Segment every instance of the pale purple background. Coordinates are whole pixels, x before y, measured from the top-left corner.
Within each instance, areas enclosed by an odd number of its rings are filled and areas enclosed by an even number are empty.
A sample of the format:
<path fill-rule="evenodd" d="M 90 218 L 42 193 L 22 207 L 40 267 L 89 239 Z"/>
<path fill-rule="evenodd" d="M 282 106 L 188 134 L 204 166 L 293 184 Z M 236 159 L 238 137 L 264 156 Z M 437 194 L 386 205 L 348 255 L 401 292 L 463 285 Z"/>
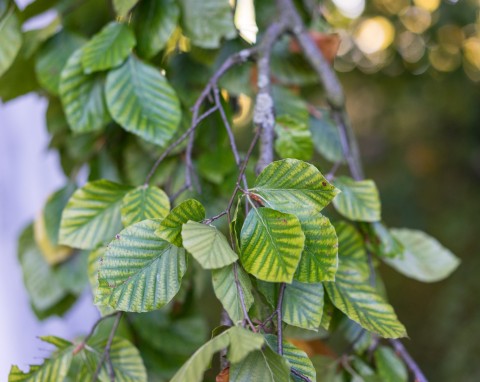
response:
<path fill-rule="evenodd" d="M 39 322 L 31 311 L 26 290 L 23 284 L 21 269 L 16 257 L 17 238 L 23 227 L 29 223 L 41 209 L 48 195 L 64 184 L 64 177 L 61 171 L 56 153 L 47 151 L 48 137 L 45 125 L 46 100 L 34 94 L 30 94 L 4 104 L 0 103 L 0 332 L 0 381 L 6 381 L 11 364 L 16 364 L 26 370 L 28 364 L 40 363 L 43 357 L 47 355 L 45 347 L 37 337 L 43 335 L 54 335 L 70 339 L 87 332 L 98 315 L 96 308 L 92 305 L 91 298 L 88 292 L 84 294 L 70 311 L 62 318 L 55 317 Z M 49 15 L 45 15 L 30 24 L 30 27 L 40 26 L 49 20 Z M 20 7 L 26 6 L 29 0 L 16 0 Z"/>

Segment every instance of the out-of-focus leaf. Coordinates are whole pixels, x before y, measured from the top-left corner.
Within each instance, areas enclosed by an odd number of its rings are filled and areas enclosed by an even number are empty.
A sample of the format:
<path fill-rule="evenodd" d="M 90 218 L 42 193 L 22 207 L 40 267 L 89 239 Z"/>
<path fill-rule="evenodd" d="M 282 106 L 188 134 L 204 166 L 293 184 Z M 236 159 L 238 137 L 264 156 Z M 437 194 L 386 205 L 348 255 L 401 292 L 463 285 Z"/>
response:
<path fill-rule="evenodd" d="M 404 250 L 401 255 L 394 258 L 382 258 L 385 262 L 406 276 L 424 282 L 432 282 L 439 281 L 447 277 L 459 266 L 460 260 L 446 248 L 441 245 L 437 240 L 421 231 L 408 229 L 392 229 L 391 232 L 394 238 L 404 246 Z"/>
<path fill-rule="evenodd" d="M 119 67 L 109 72 L 107 76 L 105 91 L 108 108 L 114 120 L 126 130 L 141 137 L 150 142 L 163 146 L 171 139 L 176 131 L 181 119 L 181 112 L 179 102 L 175 92 L 166 79 L 157 69 L 143 62 L 132 55 Z"/>
<path fill-rule="evenodd" d="M 374 354 L 377 371 L 381 381 L 386 382 L 408 382 L 408 372 L 406 366 L 391 348 L 385 346 L 381 346 L 377 348 Z"/>
<path fill-rule="evenodd" d="M 241 252 L 240 259 L 245 270 L 261 280 L 273 282 L 286 282 L 291 283 L 302 253 L 304 246 L 305 237 L 301 229 L 300 222 L 296 216 L 284 213 L 268 208 L 253 208 L 248 214 L 241 231 Z"/>
<path fill-rule="evenodd" d="M 113 5 L 118 17 L 121 18 L 125 17 L 130 11 L 139 1 L 140 0 L 113 0 Z"/>
<path fill-rule="evenodd" d="M 313 145 L 310 131 L 305 123 L 300 122 L 287 115 L 282 115 L 276 118 L 275 133 L 276 131 L 277 137 L 275 143 L 275 149 L 281 158 L 293 158 L 303 160 L 309 160 L 313 154 Z"/>
<path fill-rule="evenodd" d="M 0 78 L 12 64 L 20 49 L 22 44 L 22 35 L 18 18 L 16 14 L 14 4 L 7 1 L 7 11 L 2 15 L 0 15 Z"/>
<path fill-rule="evenodd" d="M 192 44 L 202 48 L 211 49 L 219 47 L 222 39 L 233 39 L 237 34 L 233 21 L 233 17 L 230 5 L 228 0 L 206 0 L 202 1 L 192 0 L 180 0 L 180 4 L 182 13 L 182 25 L 186 35 L 191 39 Z"/>
<path fill-rule="evenodd" d="M 343 151 L 338 130 L 327 110 L 317 111 L 319 115 L 311 116 L 309 122 L 314 146 L 317 152 L 321 154 L 324 158 L 333 163 L 344 162 Z"/>

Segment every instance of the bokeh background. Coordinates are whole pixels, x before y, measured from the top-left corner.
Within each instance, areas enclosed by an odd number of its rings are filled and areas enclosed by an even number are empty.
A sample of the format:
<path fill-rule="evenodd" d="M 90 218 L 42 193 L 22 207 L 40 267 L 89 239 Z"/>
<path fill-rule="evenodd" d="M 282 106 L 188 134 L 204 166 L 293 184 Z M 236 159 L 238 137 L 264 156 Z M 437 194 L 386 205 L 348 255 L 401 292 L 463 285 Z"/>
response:
<path fill-rule="evenodd" d="M 384 220 L 391 227 L 408 227 L 421 229 L 434 236 L 461 258 L 462 264 L 448 280 L 432 284 L 423 284 L 406 278 L 385 267 L 382 271 L 390 299 L 412 338 L 405 343 L 431 381 L 480 381 L 480 325 L 480 246 L 479 242 L 480 190 L 480 0 L 332 0 L 323 3 L 323 14 L 342 39 L 335 64 L 347 94 L 349 113 L 359 141 L 367 176 L 375 180 L 381 192 Z M 0 379 L 5 379 L 10 363 L 35 363 L 44 353 L 38 352 L 35 335 L 53 334 L 70 338 L 87 331 L 96 315 L 87 295 L 63 318 L 52 318 L 39 323 L 30 311 L 16 258 L 16 238 L 22 227 L 38 213 L 47 195 L 63 183 L 57 156 L 47 151 L 48 137 L 43 121 L 46 105 L 40 96 L 30 95 L 0 106 L 0 246 L 2 254 L 0 304 L 4 313 L 0 319 Z M 43 16 L 37 23 L 48 22 L 48 14 Z M 30 1 L 17 1 L 22 8 Z"/>

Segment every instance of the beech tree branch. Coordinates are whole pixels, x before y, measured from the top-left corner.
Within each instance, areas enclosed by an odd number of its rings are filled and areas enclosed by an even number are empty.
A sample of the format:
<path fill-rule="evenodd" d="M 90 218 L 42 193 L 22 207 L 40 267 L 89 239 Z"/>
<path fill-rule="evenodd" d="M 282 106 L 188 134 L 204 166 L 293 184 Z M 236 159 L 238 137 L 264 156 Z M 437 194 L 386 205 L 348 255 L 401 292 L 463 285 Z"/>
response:
<path fill-rule="evenodd" d="M 427 378 L 426 378 L 418 365 L 411 356 L 406 349 L 402 343 L 397 339 L 390 339 L 389 341 L 392 345 L 398 355 L 405 363 L 414 376 L 416 382 L 428 382 Z"/>

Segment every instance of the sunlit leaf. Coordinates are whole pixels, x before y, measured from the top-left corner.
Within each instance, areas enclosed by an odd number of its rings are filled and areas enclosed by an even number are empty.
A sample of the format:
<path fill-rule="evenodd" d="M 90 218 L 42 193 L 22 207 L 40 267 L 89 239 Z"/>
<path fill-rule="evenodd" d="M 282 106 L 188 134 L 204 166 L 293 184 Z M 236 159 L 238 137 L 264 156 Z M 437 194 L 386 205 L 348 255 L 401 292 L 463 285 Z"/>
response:
<path fill-rule="evenodd" d="M 139 1 L 140 0 L 113 0 L 113 5 L 118 17 L 122 18 L 126 16 L 130 11 Z"/>
<path fill-rule="evenodd" d="M 108 108 L 114 120 L 126 130 L 141 137 L 150 142 L 163 146 L 172 138 L 180 122 L 181 115 L 179 101 L 173 89 L 163 75 L 156 68 L 143 62 L 131 55 L 121 66 L 109 72 L 107 76 L 105 91 Z"/>
<path fill-rule="evenodd" d="M 181 235 L 183 224 L 187 223 L 189 220 L 197 222 L 202 221 L 205 217 L 205 210 L 201 203 L 193 199 L 188 199 L 177 206 L 163 219 L 155 233 L 163 239 L 179 247 L 182 247 L 182 237 Z"/>
<path fill-rule="evenodd" d="M 164 218 L 170 212 L 170 202 L 168 196 L 159 187 L 145 186 L 140 186 L 129 192 L 123 197 L 121 209 L 122 221 L 123 225 L 127 226 L 140 221 L 147 219 Z"/>
<path fill-rule="evenodd" d="M 121 64 L 129 55 L 136 42 L 134 34 L 128 26 L 124 23 L 110 22 L 102 30 L 92 37 L 90 41 L 84 46 L 81 61 L 83 69 L 86 74 L 113 68 Z"/>
<path fill-rule="evenodd" d="M 286 282 L 291 283 L 300 259 L 304 246 L 305 237 L 301 229 L 300 223 L 297 217 L 268 208 L 253 208 L 248 214 L 241 231 L 241 254 L 240 259 L 245 270 L 261 280 L 275 282 Z"/>
<path fill-rule="evenodd" d="M 349 219 L 355 221 L 376 222 L 381 220 L 381 208 L 379 194 L 375 184 L 372 180 L 368 180 L 356 181 L 348 177 L 343 176 L 335 179 L 333 184 L 342 191 L 334 198 L 333 203 L 338 212 Z"/>
<path fill-rule="evenodd" d="M 181 281 L 186 271 L 187 265 L 185 251 L 161 239 L 154 233 L 160 224 L 158 220 L 145 220 L 134 224 L 122 230 L 110 244 L 102 259 L 99 271 L 99 284 L 103 289 L 106 285 L 111 289 L 107 304 L 117 310 L 133 312 L 143 312 L 155 310 L 165 305 L 173 299 L 180 289 Z"/>
<path fill-rule="evenodd" d="M 237 254 L 232 250 L 226 238 L 216 227 L 192 221 L 188 221 L 187 223 L 183 224 L 182 233 L 183 246 L 200 264 L 205 269 L 216 269 L 221 268 L 235 262 L 238 258 Z"/>
<path fill-rule="evenodd" d="M 408 229 L 392 229 L 391 233 L 404 247 L 403 252 L 398 256 L 394 258 L 381 258 L 388 264 L 406 276 L 424 282 L 433 282 L 442 280 L 452 273 L 459 265 L 460 261 L 454 254 L 444 247 L 434 238 L 421 231 Z"/>
<path fill-rule="evenodd" d="M 116 233 L 120 231 L 121 227 L 120 208 L 123 197 L 131 188 L 120 184 L 105 180 L 97 180 L 86 184 L 85 186 L 75 191 L 64 210 L 62 216 L 59 237 L 59 243 L 71 246 L 76 248 L 89 249 L 95 248 L 98 244 L 112 239 Z"/>

